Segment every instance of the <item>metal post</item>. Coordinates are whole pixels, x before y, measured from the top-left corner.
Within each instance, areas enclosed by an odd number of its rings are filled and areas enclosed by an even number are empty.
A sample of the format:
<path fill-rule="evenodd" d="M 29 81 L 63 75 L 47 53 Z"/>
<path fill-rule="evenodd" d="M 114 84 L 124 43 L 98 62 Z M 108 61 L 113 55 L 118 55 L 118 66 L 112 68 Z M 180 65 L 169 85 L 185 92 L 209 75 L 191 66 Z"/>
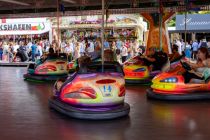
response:
<path fill-rule="evenodd" d="M 159 45 L 161 51 L 162 49 L 162 4 L 161 0 L 159 0 L 159 13 L 160 11 L 159 16 L 159 42 L 160 40 Z"/>
<path fill-rule="evenodd" d="M 162 13 L 160 13 L 159 18 L 160 23 L 159 32 L 159 36 L 160 44 L 159 42 L 160 48 L 161 51 L 162 49 Z"/>
<path fill-rule="evenodd" d="M 57 0 L 57 28 L 58 42 L 57 46 L 58 45 L 57 47 L 60 47 L 60 23 L 59 18 L 60 18 L 59 5 L 59 0 Z"/>
<path fill-rule="evenodd" d="M 102 22 L 101 35 L 101 43 L 102 41 L 101 45 L 102 44 L 101 48 L 101 52 L 102 64 L 102 72 L 104 72 L 104 16 L 105 12 L 104 7 L 105 3 L 104 5 L 104 0 L 102 0 Z"/>
<path fill-rule="evenodd" d="M 186 24 L 187 20 L 187 8 L 186 6 L 185 15 L 185 43 L 184 47 L 186 47 L 183 49 L 186 49 L 187 36 L 187 22 Z"/>

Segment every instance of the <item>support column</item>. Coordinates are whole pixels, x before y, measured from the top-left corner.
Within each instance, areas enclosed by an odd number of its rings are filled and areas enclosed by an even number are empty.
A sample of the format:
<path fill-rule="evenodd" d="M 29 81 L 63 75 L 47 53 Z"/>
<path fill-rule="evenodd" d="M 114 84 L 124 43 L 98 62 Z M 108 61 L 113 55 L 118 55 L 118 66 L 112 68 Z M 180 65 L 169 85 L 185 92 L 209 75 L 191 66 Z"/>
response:
<path fill-rule="evenodd" d="M 58 35 L 57 42 L 58 47 L 60 47 L 60 11 L 59 10 L 60 0 L 57 0 L 57 31 Z"/>
<path fill-rule="evenodd" d="M 162 50 L 168 54 L 170 51 L 169 36 L 167 32 L 168 32 L 166 24 L 166 21 L 170 18 L 176 13 L 174 12 L 164 12 L 164 14 L 162 15 L 162 43 L 160 43 L 160 40 L 159 38 L 160 34 L 159 32 L 161 31 L 159 28 L 160 24 L 159 19 L 159 13 L 141 13 L 142 16 L 148 21 L 150 26 L 149 30 L 148 41 L 147 39 L 146 53 L 148 53 L 149 48 L 154 47 L 161 49 L 161 48 L 160 44 L 162 45 Z"/>
<path fill-rule="evenodd" d="M 101 51 L 102 65 L 102 72 L 104 72 L 104 23 L 105 17 L 104 19 L 105 11 L 105 2 L 106 1 L 102 0 L 102 20 L 101 35 L 101 42 L 102 46 L 101 47 Z"/>
<path fill-rule="evenodd" d="M 52 43 L 53 37 L 53 31 L 52 27 L 49 31 L 49 38 L 48 39 L 50 43 Z"/>
<path fill-rule="evenodd" d="M 194 33 L 192 33 L 192 40 L 194 41 L 196 38 L 196 34 Z"/>

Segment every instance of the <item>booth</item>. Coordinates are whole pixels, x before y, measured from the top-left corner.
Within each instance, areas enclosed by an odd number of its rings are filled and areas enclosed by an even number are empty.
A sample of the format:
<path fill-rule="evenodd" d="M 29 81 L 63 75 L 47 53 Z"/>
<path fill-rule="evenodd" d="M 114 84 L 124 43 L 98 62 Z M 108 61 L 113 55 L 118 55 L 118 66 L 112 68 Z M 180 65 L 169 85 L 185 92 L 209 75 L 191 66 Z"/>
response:
<path fill-rule="evenodd" d="M 144 33 L 147 29 L 146 24 L 147 26 L 146 22 L 144 22 L 142 17 L 138 14 L 126 14 L 124 15 L 110 15 L 106 18 L 105 25 L 105 39 L 106 39 L 110 42 L 111 42 L 118 39 L 125 40 L 133 40 L 135 39 L 143 41 Z M 92 40 L 97 39 L 95 38 L 100 38 L 101 28 L 102 17 L 99 15 L 96 15 L 92 16 L 80 16 L 62 17 L 61 16 L 59 25 L 60 29 L 60 33 L 59 34 L 62 40 L 70 39 L 74 37 L 75 38 L 79 40 L 81 40 L 85 38 Z M 53 34 L 53 38 L 57 38 L 58 33 L 57 32 L 57 19 L 55 18 L 50 18 L 51 22 L 52 22 Z"/>

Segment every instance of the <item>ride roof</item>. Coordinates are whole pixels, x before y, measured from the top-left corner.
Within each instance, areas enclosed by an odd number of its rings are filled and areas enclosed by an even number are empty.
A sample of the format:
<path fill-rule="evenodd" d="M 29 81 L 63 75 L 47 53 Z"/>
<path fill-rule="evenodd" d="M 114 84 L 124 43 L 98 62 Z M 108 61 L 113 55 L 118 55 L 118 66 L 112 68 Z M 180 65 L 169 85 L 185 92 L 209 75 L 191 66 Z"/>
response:
<path fill-rule="evenodd" d="M 34 1 L 16 0 L 0 0 L 0 18 L 5 18 L 5 17 L 9 18 L 16 17 L 48 17 L 56 15 L 57 7 L 58 7 L 62 14 L 66 16 L 81 15 L 96 15 L 101 14 L 101 8 L 102 0 L 38 0 Z M 107 13 L 112 14 L 124 14 L 137 13 L 146 12 L 150 13 L 153 12 L 157 12 L 163 7 L 170 11 L 185 11 L 187 7 L 188 11 L 192 10 L 196 11 L 197 10 L 210 10 L 210 1 L 204 0 L 105 0 L 105 9 L 108 9 Z"/>

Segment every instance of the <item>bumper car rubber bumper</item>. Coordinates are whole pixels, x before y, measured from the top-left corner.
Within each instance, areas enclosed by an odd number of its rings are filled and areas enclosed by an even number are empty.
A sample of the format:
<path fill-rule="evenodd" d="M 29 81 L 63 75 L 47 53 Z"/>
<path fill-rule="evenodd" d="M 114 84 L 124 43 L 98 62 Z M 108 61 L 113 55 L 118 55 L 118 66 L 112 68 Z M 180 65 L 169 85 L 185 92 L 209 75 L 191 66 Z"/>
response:
<path fill-rule="evenodd" d="M 125 83 L 128 84 L 146 84 L 151 83 L 151 80 L 149 79 L 140 79 L 142 80 L 138 79 L 125 79 Z"/>
<path fill-rule="evenodd" d="M 47 81 L 51 81 L 58 80 L 60 78 L 65 78 L 69 75 L 66 74 L 62 75 L 36 75 L 28 74 L 24 74 L 23 78 L 24 76 L 24 80 L 25 79 L 42 80 L 40 81 L 44 80 L 42 81 L 46 80 Z"/>
<path fill-rule="evenodd" d="M 209 100 L 210 98 L 210 93 L 208 91 L 204 92 L 189 93 L 177 94 L 162 94 L 155 92 L 150 88 L 151 89 L 149 89 L 145 92 L 147 92 L 147 98 L 150 99 L 162 100 L 177 101 L 192 100 Z"/>
<path fill-rule="evenodd" d="M 54 97 L 53 97 L 49 99 L 49 107 L 62 113 L 73 118 L 83 119 L 92 120 L 100 120 L 113 119 L 121 117 L 126 116 L 129 114 L 130 108 L 129 104 L 125 103 L 121 106 L 112 110 L 104 111 L 92 111 L 87 109 L 85 110 L 81 110 L 80 108 L 74 107 L 70 105 L 65 103 L 58 99 Z"/>

